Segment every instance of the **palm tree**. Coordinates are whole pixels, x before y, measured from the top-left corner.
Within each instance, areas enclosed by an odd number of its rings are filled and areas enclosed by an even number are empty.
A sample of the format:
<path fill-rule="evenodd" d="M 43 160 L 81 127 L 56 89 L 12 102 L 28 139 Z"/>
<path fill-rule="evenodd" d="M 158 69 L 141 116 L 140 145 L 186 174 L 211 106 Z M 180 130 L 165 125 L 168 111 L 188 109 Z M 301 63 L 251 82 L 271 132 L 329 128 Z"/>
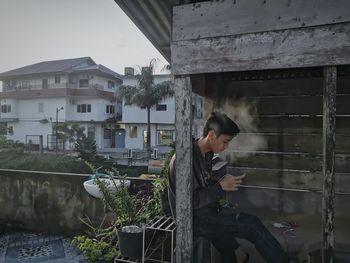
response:
<path fill-rule="evenodd" d="M 118 88 L 117 94 L 117 98 L 124 101 L 124 105 L 135 105 L 141 108 L 145 108 L 147 111 L 147 132 L 146 151 L 150 154 L 151 139 L 150 124 L 150 116 L 151 108 L 159 103 L 163 100 L 167 98 L 172 97 L 174 94 L 173 86 L 171 81 L 164 81 L 158 84 L 154 84 L 154 68 L 156 60 L 152 59 L 147 67 L 142 67 L 140 73 L 135 76 L 137 81 L 136 86 L 123 85 Z"/>

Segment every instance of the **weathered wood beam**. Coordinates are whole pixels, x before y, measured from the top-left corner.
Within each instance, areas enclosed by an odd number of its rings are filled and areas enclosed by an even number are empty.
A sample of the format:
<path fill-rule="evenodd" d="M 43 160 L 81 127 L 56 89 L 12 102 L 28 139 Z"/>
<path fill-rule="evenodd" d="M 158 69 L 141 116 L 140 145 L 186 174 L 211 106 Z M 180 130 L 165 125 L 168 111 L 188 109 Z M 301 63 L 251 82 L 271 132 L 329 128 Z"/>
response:
<path fill-rule="evenodd" d="M 176 233 L 176 263 L 192 262 L 193 240 L 193 234 L 192 219 L 193 215 L 192 204 L 192 90 L 190 77 L 175 77 L 174 81 L 175 91 L 175 118 L 176 140 L 176 161 L 175 165 L 176 173 L 176 222 L 177 226 Z"/>
<path fill-rule="evenodd" d="M 225 0 L 221 1 L 210 1 L 187 5 L 180 5 L 173 8 L 173 20 L 174 24 L 173 37 L 173 41 L 187 40 L 194 39 L 262 32 L 323 25 L 346 22 L 350 22 L 350 2 L 346 0 L 271 0 L 267 1 L 263 0 Z"/>
<path fill-rule="evenodd" d="M 324 85 L 323 108 L 323 174 L 324 178 L 323 191 L 322 214 L 323 236 L 323 245 L 322 262 L 324 263 L 333 262 L 334 238 L 334 221 L 335 177 L 335 133 L 336 111 L 336 96 L 337 74 L 336 66 L 328 66 L 324 68 Z"/>
<path fill-rule="evenodd" d="M 314 27 L 255 33 L 209 38 L 201 38 L 197 39 L 172 42 L 172 74 L 179 75 L 222 72 L 253 70 L 261 70 L 281 68 L 310 67 L 315 67 L 325 65 L 339 65 L 350 64 L 350 22 Z"/>

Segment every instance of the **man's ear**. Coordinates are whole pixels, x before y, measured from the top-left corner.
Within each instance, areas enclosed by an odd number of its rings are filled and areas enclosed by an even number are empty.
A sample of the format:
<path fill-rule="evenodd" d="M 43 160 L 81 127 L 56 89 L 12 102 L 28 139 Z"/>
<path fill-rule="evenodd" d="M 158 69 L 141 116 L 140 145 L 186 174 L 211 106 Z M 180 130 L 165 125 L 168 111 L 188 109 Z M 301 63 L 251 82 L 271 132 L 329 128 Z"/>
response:
<path fill-rule="evenodd" d="M 207 136 L 210 141 L 215 139 L 216 137 L 215 132 L 212 130 L 209 131 Z"/>

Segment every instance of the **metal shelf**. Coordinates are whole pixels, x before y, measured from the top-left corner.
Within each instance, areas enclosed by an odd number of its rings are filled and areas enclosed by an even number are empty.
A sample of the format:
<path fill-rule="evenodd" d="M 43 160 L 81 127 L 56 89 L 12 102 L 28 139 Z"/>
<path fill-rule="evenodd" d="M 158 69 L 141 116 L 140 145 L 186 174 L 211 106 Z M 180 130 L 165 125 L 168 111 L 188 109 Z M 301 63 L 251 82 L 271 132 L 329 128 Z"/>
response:
<path fill-rule="evenodd" d="M 128 259 L 121 256 L 114 259 L 115 263 L 123 262 L 130 263 L 147 262 L 170 263 L 174 263 L 174 242 L 176 226 L 174 221 L 172 217 L 163 216 L 153 220 L 150 224 L 143 227 L 143 244 L 142 259 L 134 260 Z M 164 255 L 164 250 L 167 250 L 168 254 L 166 258 Z M 162 253 L 159 255 L 160 250 Z"/>

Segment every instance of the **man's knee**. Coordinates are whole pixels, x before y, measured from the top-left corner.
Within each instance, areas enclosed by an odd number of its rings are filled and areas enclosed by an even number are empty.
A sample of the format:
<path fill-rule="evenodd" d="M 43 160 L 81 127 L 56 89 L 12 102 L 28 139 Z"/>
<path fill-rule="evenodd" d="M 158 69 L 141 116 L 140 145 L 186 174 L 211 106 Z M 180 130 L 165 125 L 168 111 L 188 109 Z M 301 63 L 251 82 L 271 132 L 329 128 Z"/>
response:
<path fill-rule="evenodd" d="M 244 223 L 245 223 L 252 226 L 258 226 L 262 225 L 262 222 L 261 221 L 257 216 L 249 214 L 243 213 L 241 213 L 238 218 L 240 221 L 244 221 Z"/>

